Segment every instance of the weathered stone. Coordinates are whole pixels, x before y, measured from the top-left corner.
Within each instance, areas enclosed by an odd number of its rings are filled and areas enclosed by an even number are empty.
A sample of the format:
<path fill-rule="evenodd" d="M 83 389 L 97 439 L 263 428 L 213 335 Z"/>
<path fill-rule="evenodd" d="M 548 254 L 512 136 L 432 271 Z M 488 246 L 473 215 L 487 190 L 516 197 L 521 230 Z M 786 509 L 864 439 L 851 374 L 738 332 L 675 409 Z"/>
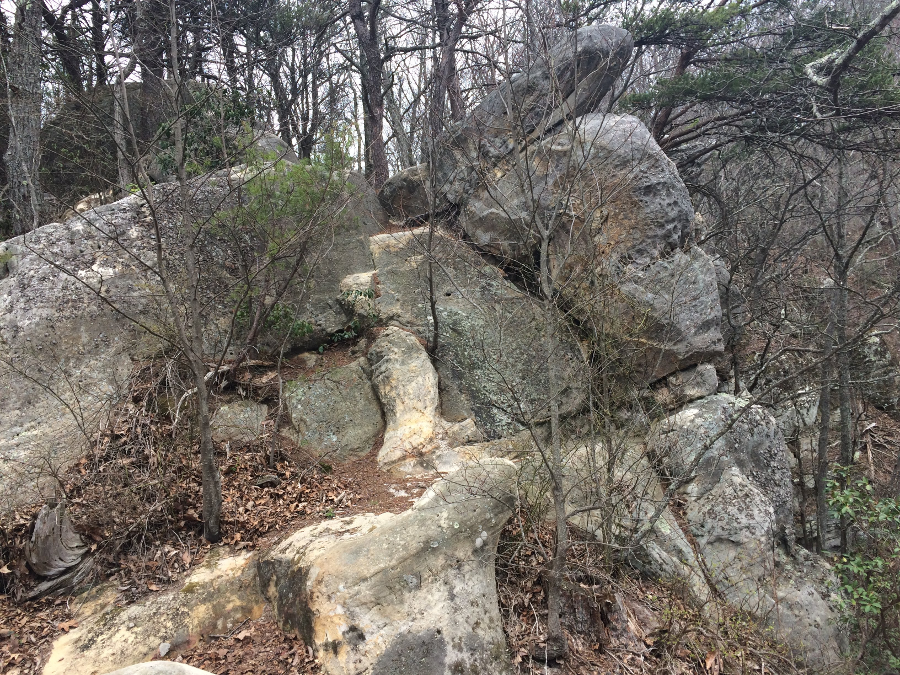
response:
<path fill-rule="evenodd" d="M 178 663 L 167 661 L 153 661 L 139 664 L 117 670 L 106 675 L 212 675 L 211 673 L 182 663 Z"/>
<path fill-rule="evenodd" d="M 503 258 L 529 261 L 539 243 L 535 220 L 558 223 L 551 247 L 558 266 L 596 268 L 601 260 L 626 256 L 629 261 L 646 265 L 684 245 L 695 217 L 690 197 L 676 169 L 639 119 L 627 115 L 593 114 L 576 119 L 558 133 L 532 146 L 527 165 L 512 165 L 485 178 L 468 199 L 460 215 L 460 224 L 475 244 Z"/>
<path fill-rule="evenodd" d="M 131 375 L 133 362 L 157 353 L 171 328 L 166 302 L 154 269 L 156 258 L 151 213 L 139 197 L 132 196 L 0 244 L 0 466 L 0 499 L 8 505 L 35 499 L 45 469 L 78 457 Z M 340 304 L 340 282 L 349 274 L 373 270 L 368 238 L 388 221 L 376 197 L 362 176 L 350 173 L 343 193 L 333 205 L 337 223 L 324 225 L 311 240 L 303 279 L 296 281 L 283 303 L 291 318 L 309 325 L 312 331 L 292 337 L 285 346 L 283 332 L 262 334 L 257 346 L 260 350 L 317 346 L 335 331 L 344 329 L 352 318 Z M 232 333 L 233 295 L 245 238 L 231 237 L 227 229 L 204 228 L 201 249 L 201 294 L 207 314 L 202 330 L 207 352 L 221 355 Z M 175 186 L 161 185 L 154 188 L 158 220 L 170 275 L 179 299 L 183 285 L 183 233 L 177 229 Z M 199 220 L 233 208 L 241 171 L 202 177 L 189 185 L 193 213 Z"/>
<path fill-rule="evenodd" d="M 343 290 L 340 283 L 350 275 L 368 272 L 373 269 L 372 257 L 368 245 L 368 237 L 382 230 L 388 223 L 387 215 L 380 204 L 374 191 L 361 174 L 350 172 L 347 176 L 347 206 L 342 211 L 335 226 L 334 235 L 318 242 L 311 267 L 299 316 L 314 327 L 305 338 L 295 341 L 295 347 L 315 348 L 333 334 L 345 329 L 355 316 L 344 308 L 341 301 Z"/>
<path fill-rule="evenodd" d="M 377 319 L 377 311 L 375 305 L 376 289 L 375 270 L 348 275 L 340 282 L 340 301 L 344 308 L 362 325 L 369 325 Z"/>
<path fill-rule="evenodd" d="M 896 410 L 900 401 L 900 366 L 889 348 L 882 331 L 872 331 L 855 349 L 853 355 L 853 379 L 863 396 L 878 408 L 886 410 Z M 893 326 L 893 332 L 897 334 L 897 327 Z"/>
<path fill-rule="evenodd" d="M 427 173 L 427 164 L 423 164 L 405 169 L 391 176 L 378 192 L 379 201 L 390 216 L 397 218 L 412 218 L 423 215 L 428 214 L 430 210 L 426 189 Z"/>
<path fill-rule="evenodd" d="M 92 675 L 98 672 L 107 672 L 149 660 L 156 655 L 162 642 L 177 647 L 209 634 L 226 632 L 248 618 L 258 618 L 262 613 L 265 602 L 259 591 L 256 559 L 253 554 L 243 554 L 231 557 L 219 557 L 214 550 L 204 564 L 193 572 L 178 590 L 151 595 L 123 609 L 114 603 L 115 593 L 111 593 L 105 608 L 84 618 L 79 617 L 79 625 L 57 639 L 43 671 L 43 675 Z"/>
<path fill-rule="evenodd" d="M 698 247 L 686 254 L 679 250 L 645 267 L 630 266 L 619 270 L 613 278 L 621 299 L 612 298 L 606 311 L 613 311 L 622 323 L 623 348 L 633 352 L 634 370 L 632 376 L 652 381 L 695 364 L 714 360 L 723 353 L 724 346 L 720 330 L 721 314 L 713 266 L 707 255 Z M 602 306 L 588 311 L 604 311 Z"/>
<path fill-rule="evenodd" d="M 324 671 L 332 675 L 357 674 L 386 675 L 418 675 L 469 672 L 506 673 L 510 667 L 497 604 L 494 562 L 499 535 L 512 510 L 516 466 L 505 460 L 487 460 L 453 474 L 432 486 L 410 510 L 396 516 L 354 517 L 325 525 L 334 535 L 329 542 L 320 526 L 299 531 L 260 561 L 261 584 L 283 629 L 295 632 L 316 649 Z"/>
<path fill-rule="evenodd" d="M 828 599 L 836 582 L 824 563 L 816 563 L 795 548 L 793 531 L 793 497 L 785 442 L 776 421 L 760 407 L 747 408 L 747 403 L 728 395 L 715 395 L 693 403 L 656 425 L 649 441 L 649 448 L 676 480 L 684 476 L 690 479 L 678 490 L 685 499 L 685 516 L 710 580 L 729 605 L 749 612 L 766 621 L 780 637 L 812 666 L 821 667 L 836 662 L 844 642 Z M 802 569 L 816 572 L 820 581 L 814 582 Z"/>
<path fill-rule="evenodd" d="M 241 400 L 221 405 L 213 416 L 211 421 L 213 440 L 219 442 L 251 443 L 257 440 L 262 432 L 262 426 L 268 413 L 268 406 L 249 400 Z"/>
<path fill-rule="evenodd" d="M 694 477 L 682 490 L 693 499 L 700 498 L 717 486 L 731 467 L 739 469 L 771 502 L 775 519 L 772 525 L 774 535 L 792 545 L 793 491 L 788 465 L 788 450 L 778 425 L 768 412 L 756 405 L 745 412 L 746 402 L 726 394 L 717 394 L 690 404 L 677 413 L 657 423 L 654 427 L 649 443 L 650 452 L 661 459 L 671 476 L 684 476 L 689 469 Z"/>
<path fill-rule="evenodd" d="M 576 412 L 584 401 L 585 391 L 579 372 L 583 359 L 579 344 L 561 329 L 561 317 L 555 314 L 549 318 L 556 339 L 548 344 L 545 338 L 546 320 L 541 305 L 504 278 L 503 272 L 480 257 L 466 245 L 438 229 L 433 242 L 435 300 L 439 323 L 438 370 L 440 374 L 442 415 L 451 422 L 472 417 L 488 440 L 516 432 L 526 424 L 549 419 L 549 368 L 558 373 L 560 411 L 563 416 Z M 431 315 L 428 301 L 425 257 L 427 228 L 374 236 L 370 241 L 379 277 L 381 295 L 375 302 L 382 322 L 404 328 L 427 340 L 432 334 Z"/>
<path fill-rule="evenodd" d="M 568 511 L 574 515 L 570 522 L 616 550 L 628 551 L 628 559 L 633 566 L 655 578 L 673 581 L 683 585 L 689 598 L 702 608 L 711 598 L 711 592 L 705 580 L 703 569 L 689 541 L 670 510 L 665 508 L 649 533 L 634 547 L 631 543 L 641 528 L 650 518 L 663 499 L 663 492 L 654 469 L 644 454 L 641 440 L 617 433 L 613 444 L 614 452 L 610 455 L 609 445 L 602 443 L 587 445 L 575 443 L 567 447 L 563 455 L 563 471 Z M 533 456 L 522 461 L 535 474 L 542 477 L 547 471 L 539 458 Z M 548 484 L 545 478 L 532 481 L 534 485 Z M 610 494 L 615 494 L 617 499 L 609 500 Z M 528 468 L 522 471 L 527 478 Z"/>
<path fill-rule="evenodd" d="M 395 327 L 388 327 L 378 338 L 370 349 L 368 357 L 373 373 L 372 380 L 382 406 L 385 418 L 385 431 L 383 444 L 378 456 L 380 466 L 389 466 L 424 453 L 434 445 L 438 416 L 439 399 L 437 374 L 424 348 L 412 334 Z"/>
<path fill-rule="evenodd" d="M 287 383 L 285 387 L 285 397 L 292 423 L 289 433 L 303 449 L 324 460 L 343 461 L 368 454 L 384 427 L 381 409 L 367 372 L 366 360 L 361 358 L 347 365 L 316 373 Z"/>
<path fill-rule="evenodd" d="M 507 159 L 521 138 L 539 138 L 564 119 L 578 117 L 595 110 L 630 58 L 634 41 L 627 31 L 607 24 L 580 28 L 556 44 L 528 70 L 514 76 L 489 93 L 460 124 L 451 129 L 445 138 L 438 138 L 434 160 L 436 199 L 438 211 L 446 203 L 461 205 L 484 175 L 492 173 L 494 167 Z"/>
<path fill-rule="evenodd" d="M 723 348 L 717 278 L 711 259 L 698 248 L 682 251 L 695 219 L 690 197 L 675 167 L 639 120 L 630 116 L 592 114 L 583 117 L 557 134 L 535 145 L 528 156 L 529 164 L 499 168 L 476 188 L 460 213 L 460 224 L 476 245 L 504 259 L 530 266 L 540 246 L 537 223 L 557 223 L 550 242 L 551 263 L 559 271 L 561 291 L 581 321 L 589 326 L 597 318 L 603 321 L 607 336 L 611 328 L 622 336 L 623 348 L 642 352 L 636 371 L 644 380 L 653 380 L 721 354 Z M 611 311 L 618 321 L 609 322 Z"/>
<path fill-rule="evenodd" d="M 289 145 L 280 137 L 272 133 L 265 131 L 253 132 L 252 142 L 249 149 L 253 152 L 261 154 L 263 159 L 269 160 L 273 158 L 296 164 L 299 160 L 293 148 Z"/>
<path fill-rule="evenodd" d="M 672 409 L 689 402 L 716 394 L 718 387 L 718 378 L 713 364 L 704 363 L 672 374 L 654 387 L 654 396 L 657 402 L 666 409 Z"/>

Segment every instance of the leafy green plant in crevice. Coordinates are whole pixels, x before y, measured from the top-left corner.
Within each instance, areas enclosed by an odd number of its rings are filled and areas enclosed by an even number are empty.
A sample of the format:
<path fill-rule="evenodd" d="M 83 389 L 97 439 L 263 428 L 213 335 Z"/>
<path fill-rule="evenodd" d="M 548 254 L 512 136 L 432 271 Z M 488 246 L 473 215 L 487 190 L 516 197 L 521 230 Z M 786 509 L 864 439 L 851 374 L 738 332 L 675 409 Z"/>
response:
<path fill-rule="evenodd" d="M 829 507 L 835 516 L 844 519 L 853 534 L 849 548 L 835 559 L 834 568 L 841 585 L 841 609 L 854 634 L 853 669 L 857 672 L 879 672 L 900 668 L 900 498 L 893 496 L 881 496 L 867 478 L 854 475 L 850 469 L 837 466 L 835 479 L 829 481 Z"/>
<path fill-rule="evenodd" d="M 312 159 L 291 163 L 257 155 L 243 173 L 250 177 L 237 188 L 231 205 L 217 213 L 213 219 L 213 228 L 216 235 L 232 242 L 233 267 L 237 270 L 237 282 L 232 284 L 233 330 L 245 345 L 237 359 L 241 361 L 249 350 L 262 348 L 278 351 L 279 347 L 306 337 L 314 331 L 314 322 L 300 312 L 311 283 L 314 268 L 328 251 L 349 193 L 346 181 L 346 152 L 335 142 Z"/>

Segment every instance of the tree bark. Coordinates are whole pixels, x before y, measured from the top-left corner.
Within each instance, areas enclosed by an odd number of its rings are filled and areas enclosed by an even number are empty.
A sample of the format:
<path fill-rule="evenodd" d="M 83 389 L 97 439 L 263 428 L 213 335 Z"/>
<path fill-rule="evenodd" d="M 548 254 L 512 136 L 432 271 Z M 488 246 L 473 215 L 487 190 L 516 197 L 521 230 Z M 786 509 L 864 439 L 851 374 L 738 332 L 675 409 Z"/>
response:
<path fill-rule="evenodd" d="M 820 426 L 817 450 L 817 465 L 815 482 L 816 494 L 817 536 L 816 551 L 821 554 L 824 549 L 824 538 L 826 526 L 827 510 L 827 502 L 826 485 L 828 469 L 828 452 L 830 433 L 831 411 L 831 360 L 833 352 L 834 338 L 834 300 L 830 299 L 830 316 L 823 340 L 823 353 L 824 357 L 821 369 L 821 384 L 818 408 L 820 421 Z"/>
<path fill-rule="evenodd" d="M 385 109 L 383 87 L 383 75 L 384 61 L 379 46 L 378 15 L 382 0 L 370 0 L 367 13 L 363 12 L 361 0 L 349 0 L 349 13 L 360 48 L 360 74 L 363 86 L 363 110 L 368 131 L 366 146 L 366 174 L 370 182 L 377 191 L 389 177 L 389 171 L 383 133 Z"/>
<path fill-rule="evenodd" d="M 40 48 L 42 9 L 41 0 L 21 0 L 17 3 L 12 41 L 7 60 L 7 73 L 9 127 L 8 146 L 4 158 L 7 176 L 7 194 L 12 234 L 17 235 L 25 233 L 39 226 L 42 197 L 39 181 L 41 106 L 41 52 Z"/>
<path fill-rule="evenodd" d="M 165 63 L 164 59 L 166 42 L 166 22 L 167 6 L 162 0 L 137 0 L 135 8 L 135 54 L 141 69 L 140 113 L 137 130 L 141 142 L 146 145 L 152 141 L 164 120 L 164 107 L 165 97 L 163 80 Z M 141 152 L 147 152 L 145 146 Z"/>

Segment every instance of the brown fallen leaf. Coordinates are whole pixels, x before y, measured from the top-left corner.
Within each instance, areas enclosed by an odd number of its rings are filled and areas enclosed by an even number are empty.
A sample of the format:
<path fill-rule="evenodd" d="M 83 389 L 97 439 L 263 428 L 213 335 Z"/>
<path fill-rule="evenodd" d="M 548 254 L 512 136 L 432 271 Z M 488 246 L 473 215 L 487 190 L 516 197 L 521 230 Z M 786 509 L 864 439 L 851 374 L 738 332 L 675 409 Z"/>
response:
<path fill-rule="evenodd" d="M 244 630 L 235 636 L 235 639 L 241 641 L 250 636 L 251 635 L 250 631 L 246 630 Z"/>
<path fill-rule="evenodd" d="M 155 584 L 151 582 L 148 582 L 147 585 L 148 590 L 153 591 L 160 591 L 161 589 L 160 587 Z"/>
<path fill-rule="evenodd" d="M 70 629 L 78 627 L 78 622 L 73 620 L 71 621 L 60 622 L 57 626 L 57 629 L 67 633 Z"/>

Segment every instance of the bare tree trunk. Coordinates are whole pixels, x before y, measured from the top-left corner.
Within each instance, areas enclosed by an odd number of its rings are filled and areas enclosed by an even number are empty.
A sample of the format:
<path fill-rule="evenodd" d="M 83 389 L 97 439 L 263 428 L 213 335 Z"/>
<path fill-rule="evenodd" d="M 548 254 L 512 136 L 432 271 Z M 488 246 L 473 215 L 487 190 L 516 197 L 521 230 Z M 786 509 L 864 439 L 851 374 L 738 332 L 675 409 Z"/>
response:
<path fill-rule="evenodd" d="M 363 97 L 363 110 L 368 131 L 366 147 L 367 170 L 366 174 L 375 189 L 379 189 L 389 177 L 389 171 L 383 133 L 385 109 L 383 87 L 383 70 L 384 64 L 379 45 L 378 15 L 381 4 L 380 0 L 370 0 L 368 14 L 363 13 L 361 0 L 349 0 L 349 14 L 360 46 L 360 74 L 364 90 Z"/>
<path fill-rule="evenodd" d="M 189 313 L 191 324 L 191 333 L 180 327 L 179 336 L 189 360 L 198 397 L 198 414 L 200 430 L 200 446 L 203 506 L 204 538 L 213 543 L 221 539 L 220 519 L 222 502 L 221 489 L 221 477 L 217 466 L 211 428 L 211 416 L 209 408 L 209 392 L 206 379 L 207 369 L 203 359 L 202 311 L 200 295 L 200 273 L 197 253 L 198 237 L 186 232 L 188 243 L 185 253 L 186 269 L 189 281 Z M 175 85 L 174 100 L 178 114 L 173 127 L 180 202 L 179 224 L 184 229 L 188 227 L 187 217 L 190 211 L 190 196 L 188 192 L 184 153 L 184 120 L 181 114 L 184 92 L 178 66 L 177 20 L 174 0 L 170 0 L 170 55 Z M 173 304 L 172 309 L 177 321 L 177 307 Z"/>
<path fill-rule="evenodd" d="M 386 93 L 386 106 L 390 121 L 391 127 L 394 133 L 397 143 L 401 165 L 401 168 L 405 169 L 415 165 L 412 148 L 409 136 L 404 125 L 401 111 L 394 92 L 393 83 Z"/>
<path fill-rule="evenodd" d="M 820 554 L 824 549 L 824 538 L 826 526 L 827 511 L 826 484 L 828 469 L 828 453 L 831 417 L 831 357 L 833 353 L 834 335 L 834 313 L 832 310 L 825 332 L 823 350 L 824 358 L 821 369 L 821 384 L 818 409 L 820 420 L 820 426 L 817 451 L 817 464 L 815 484 L 816 492 L 817 538 L 816 550 Z M 833 298 L 829 304 L 833 310 Z"/>
<path fill-rule="evenodd" d="M 7 176 L 7 194 L 13 235 L 23 234 L 39 226 L 42 197 L 39 181 L 41 105 L 41 0 L 21 0 L 17 5 L 12 40 L 6 65 L 9 123 L 8 147 L 4 157 Z"/>
<path fill-rule="evenodd" d="M 166 42 L 166 33 L 165 28 L 167 8 L 163 0 L 137 0 L 135 7 L 135 42 L 134 49 L 141 71 L 140 117 L 137 130 L 140 140 L 145 144 L 152 141 L 164 119 L 164 57 Z M 145 147 L 141 152 L 147 152 Z"/>
<path fill-rule="evenodd" d="M 95 65 L 94 72 L 94 86 L 100 86 L 105 85 L 108 81 L 108 70 L 105 61 L 105 49 L 106 45 L 103 28 L 103 15 L 100 4 L 98 0 L 93 0 L 91 4 L 91 35 L 92 47 L 94 54 Z"/>

